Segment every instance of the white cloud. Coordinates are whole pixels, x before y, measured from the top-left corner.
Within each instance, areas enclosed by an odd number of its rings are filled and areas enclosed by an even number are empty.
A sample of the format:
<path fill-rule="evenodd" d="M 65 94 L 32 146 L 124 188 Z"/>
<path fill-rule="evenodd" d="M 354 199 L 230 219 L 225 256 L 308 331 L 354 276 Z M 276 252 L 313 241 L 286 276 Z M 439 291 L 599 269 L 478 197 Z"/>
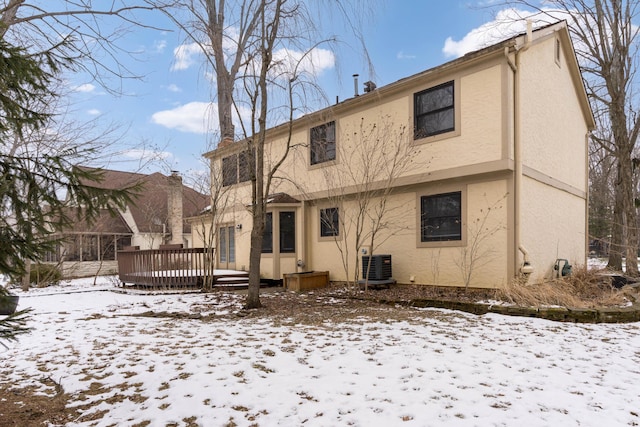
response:
<path fill-rule="evenodd" d="M 190 43 L 188 44 L 184 44 L 177 47 L 174 50 L 175 63 L 171 68 L 171 70 L 183 70 L 187 69 L 196 63 L 195 57 L 203 52 L 199 44 L 195 43 Z"/>
<path fill-rule="evenodd" d="M 140 160 L 158 160 L 167 159 L 173 157 L 172 153 L 164 151 L 160 151 L 141 149 L 131 149 L 121 152 L 122 156 L 133 159 Z"/>
<path fill-rule="evenodd" d="M 170 110 L 165 110 L 157 112 L 152 115 L 152 122 L 171 129 L 175 129 L 184 132 L 202 134 L 207 133 L 210 129 L 210 122 L 209 117 L 217 117 L 217 106 L 215 103 L 201 102 L 190 102 L 190 103 L 182 105 Z"/>
<path fill-rule="evenodd" d="M 96 116 L 101 114 L 101 111 L 97 109 L 89 109 L 87 112 L 89 115 Z"/>
<path fill-rule="evenodd" d="M 405 54 L 403 51 L 401 51 L 397 53 L 396 58 L 402 60 L 409 60 L 416 59 L 416 55 Z"/>
<path fill-rule="evenodd" d="M 182 132 L 199 134 L 212 133 L 219 131 L 217 116 L 218 112 L 216 103 L 210 102 L 191 102 L 172 109 L 157 112 L 152 115 L 152 122 L 170 129 L 174 129 Z M 251 116 L 251 110 L 240 105 L 238 108 L 243 120 L 250 120 Z M 237 129 L 241 128 L 240 119 L 235 111 L 233 113 L 233 120 Z"/>
<path fill-rule="evenodd" d="M 83 84 L 75 87 L 72 89 L 77 92 L 89 93 L 95 91 L 96 87 L 95 85 L 88 83 L 87 84 Z"/>
<path fill-rule="evenodd" d="M 315 48 L 306 53 L 301 51 L 283 48 L 273 53 L 273 61 L 278 64 L 275 68 L 277 74 L 299 75 L 303 73 L 318 76 L 326 70 L 334 67 L 335 63 L 335 57 L 332 51 L 319 48 Z"/>
<path fill-rule="evenodd" d="M 182 89 L 178 86 L 175 84 L 171 84 L 167 86 L 167 90 L 168 90 L 171 92 L 182 92 Z"/>
<path fill-rule="evenodd" d="M 546 25 L 557 20 L 569 18 L 565 12 L 550 10 L 545 10 L 544 13 L 520 10 L 513 8 L 509 8 L 498 12 L 495 19 L 472 30 L 468 33 L 460 40 L 456 41 L 449 37 L 446 40 L 443 49 L 443 53 L 448 57 L 460 57 L 467 53 L 492 45 L 526 31 L 526 20 L 531 19 L 534 28 Z"/>
<path fill-rule="evenodd" d="M 154 51 L 157 53 L 163 53 L 167 45 L 167 41 L 165 40 L 158 40 L 154 41 Z"/>

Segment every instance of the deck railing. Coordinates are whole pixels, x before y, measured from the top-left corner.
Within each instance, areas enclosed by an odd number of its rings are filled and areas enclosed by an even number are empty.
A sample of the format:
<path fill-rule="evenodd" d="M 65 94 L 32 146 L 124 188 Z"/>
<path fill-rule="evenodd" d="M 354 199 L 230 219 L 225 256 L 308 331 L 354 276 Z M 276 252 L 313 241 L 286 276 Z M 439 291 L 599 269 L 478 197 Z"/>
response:
<path fill-rule="evenodd" d="M 161 249 L 139 250 L 124 250 L 118 252 L 118 266 L 119 280 L 123 283 L 159 287 L 197 287 L 203 284 L 205 273 L 211 269 L 211 251 L 207 252 L 206 248 L 163 248 Z"/>

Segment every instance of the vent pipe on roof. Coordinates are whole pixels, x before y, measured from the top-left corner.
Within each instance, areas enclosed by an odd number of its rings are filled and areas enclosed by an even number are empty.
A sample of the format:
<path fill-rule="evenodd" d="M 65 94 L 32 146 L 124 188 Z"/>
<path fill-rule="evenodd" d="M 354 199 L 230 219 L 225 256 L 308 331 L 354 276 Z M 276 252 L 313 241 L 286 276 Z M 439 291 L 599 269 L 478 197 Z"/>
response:
<path fill-rule="evenodd" d="M 354 96 L 359 96 L 358 89 L 358 80 L 359 74 L 353 74 L 354 82 Z"/>

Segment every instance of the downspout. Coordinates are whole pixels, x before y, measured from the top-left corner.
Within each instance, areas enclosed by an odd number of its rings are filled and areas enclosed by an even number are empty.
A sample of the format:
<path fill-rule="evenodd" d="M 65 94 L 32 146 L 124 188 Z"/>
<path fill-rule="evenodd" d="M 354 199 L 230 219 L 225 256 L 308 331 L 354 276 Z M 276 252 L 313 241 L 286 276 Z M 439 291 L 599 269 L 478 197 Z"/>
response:
<path fill-rule="evenodd" d="M 518 256 L 514 256 L 514 270 L 519 278 L 528 279 L 533 270 L 528 257 L 528 252 L 525 247 L 521 244 L 521 234 L 520 230 L 521 216 L 521 200 L 523 171 L 522 156 L 522 146 L 520 126 L 520 76 L 519 72 L 520 66 L 520 53 L 528 49 L 531 43 L 532 37 L 532 25 L 531 21 L 527 20 L 527 29 L 525 43 L 519 46 L 514 46 L 514 50 L 515 64 L 509 55 L 509 46 L 505 47 L 504 54 L 508 64 L 512 71 L 514 77 L 513 90 L 513 110 L 514 166 L 514 247 L 523 254 L 523 261 L 522 268 Z"/>
<path fill-rule="evenodd" d="M 299 257 L 296 263 L 296 272 L 305 271 L 306 262 L 307 258 L 307 251 L 306 244 L 307 240 L 306 229 L 306 208 L 307 202 L 304 200 L 302 201 L 300 217 L 301 216 L 300 222 L 301 228 L 299 235 L 300 235 L 300 250 Z"/>

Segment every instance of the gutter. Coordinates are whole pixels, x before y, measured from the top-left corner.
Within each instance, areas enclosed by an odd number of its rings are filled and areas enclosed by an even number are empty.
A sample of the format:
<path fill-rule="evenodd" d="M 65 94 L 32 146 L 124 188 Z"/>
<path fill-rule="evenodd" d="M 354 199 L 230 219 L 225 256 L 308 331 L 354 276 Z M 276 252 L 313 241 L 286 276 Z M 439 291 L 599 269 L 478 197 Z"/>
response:
<path fill-rule="evenodd" d="M 522 266 L 518 255 L 514 256 L 514 272 L 516 272 L 516 278 L 523 276 L 528 277 L 533 271 L 528 259 L 528 252 L 521 243 L 521 234 L 520 230 L 521 216 L 521 200 L 523 171 L 522 154 L 522 145 L 520 121 L 521 114 L 520 107 L 520 53 L 526 51 L 531 44 L 532 38 L 532 23 L 528 19 L 527 24 L 527 30 L 524 44 L 514 46 L 515 63 L 509 55 L 509 47 L 505 45 L 504 53 L 507 63 L 511 69 L 514 77 L 513 98 L 514 166 L 514 247 L 523 254 L 524 260 Z"/>

